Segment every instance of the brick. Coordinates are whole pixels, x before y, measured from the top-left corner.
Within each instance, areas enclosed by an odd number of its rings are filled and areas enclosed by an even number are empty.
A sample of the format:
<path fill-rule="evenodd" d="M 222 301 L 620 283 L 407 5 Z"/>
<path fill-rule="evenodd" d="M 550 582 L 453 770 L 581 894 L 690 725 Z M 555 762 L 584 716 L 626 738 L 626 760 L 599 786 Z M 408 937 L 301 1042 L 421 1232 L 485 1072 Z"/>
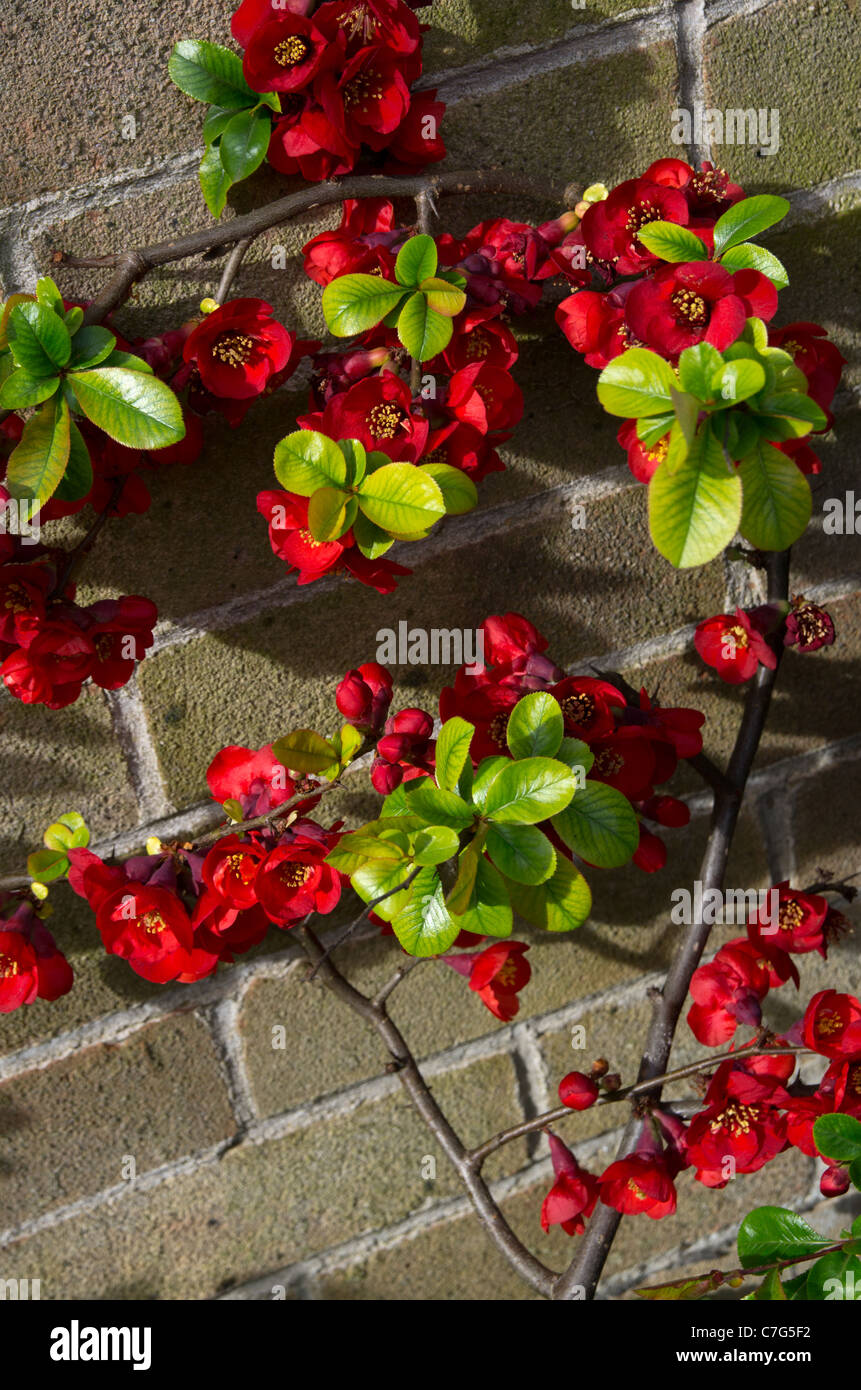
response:
<path fill-rule="evenodd" d="M 7 1246 L 6 1267 L 42 1279 L 42 1298 L 205 1298 L 360 1235 L 404 1219 L 430 1201 L 456 1193 L 458 1181 L 403 1095 L 360 1107 L 355 1113 L 302 1129 L 282 1139 L 231 1149 L 218 1162 L 115 1200 Z M 520 1117 L 513 1097 L 513 1075 L 510 1064 L 501 1059 L 478 1064 L 434 1081 L 433 1089 L 469 1143 Z M 436 1181 L 422 1178 L 423 1158 L 438 1154 Z"/>
<path fill-rule="evenodd" d="M 838 499 L 845 510 L 847 492 L 854 492 L 856 498 L 861 500 L 857 484 L 861 454 L 861 415 L 854 413 L 838 416 L 833 431 L 825 438 L 814 441 L 813 446 L 822 460 L 822 474 L 810 479 L 813 489 L 813 518 L 806 532 L 792 549 L 792 592 L 807 592 L 816 585 L 845 576 L 861 575 L 861 534 L 826 534 L 822 528 L 826 499 Z"/>
<path fill-rule="evenodd" d="M 136 822 L 136 805 L 128 786 L 125 760 L 111 726 L 110 714 L 102 691 L 89 686 L 74 705 L 59 711 L 24 705 L 4 692 L 0 704 L 0 725 L 4 746 L 2 785 L 0 789 L 0 869 L 19 874 L 26 871 L 26 856 L 41 845 L 42 831 L 63 812 L 74 810 L 82 813 L 95 838 L 109 834 L 116 826 Z"/>
<path fill-rule="evenodd" d="M 780 113 L 780 147 L 773 156 L 759 157 L 757 148 L 745 145 L 717 148 L 717 157 L 748 192 L 785 192 L 787 187 L 806 188 L 856 168 L 857 109 L 852 64 L 846 60 L 857 44 L 857 18 L 849 7 L 826 0 L 782 0 L 753 14 L 738 12 L 709 31 L 704 43 L 705 105 L 722 109 L 777 108 Z M 811 113 L 826 113 L 828 119 L 811 119 Z"/>
<path fill-rule="evenodd" d="M 0 1086 L 0 1125 L 2 1160 L 0 1183 L 5 1213 L 16 1224 L 120 1182 L 127 1176 L 122 1165 L 132 1157 L 138 1176 L 169 1161 L 206 1148 L 230 1136 L 235 1126 L 209 1031 L 200 1019 L 187 1015 L 145 1027 L 124 1043 L 92 1048 L 39 1071 L 29 1072 Z"/>
<path fill-rule="evenodd" d="M 500 6 L 493 0 L 437 0 L 419 11 L 419 20 L 432 26 L 424 41 L 425 67 L 429 72 L 473 62 L 479 56 L 495 54 L 514 48 L 519 51 L 559 39 L 573 26 L 611 21 L 632 11 L 649 9 L 648 0 L 592 0 L 582 7 L 574 7 L 569 0 L 544 0 L 541 6 L 529 11 Z"/>
<path fill-rule="evenodd" d="M 857 384 L 861 375 L 861 352 L 858 327 L 861 310 L 859 227 L 861 220 L 861 191 L 846 189 L 824 204 L 821 215 L 803 222 L 782 233 L 779 227 L 768 238 L 769 246 L 786 267 L 790 283 L 780 296 L 779 322 L 814 321 L 826 328 L 849 361 L 843 376 L 843 384 Z M 816 130 L 816 123 L 810 123 L 810 130 Z"/>

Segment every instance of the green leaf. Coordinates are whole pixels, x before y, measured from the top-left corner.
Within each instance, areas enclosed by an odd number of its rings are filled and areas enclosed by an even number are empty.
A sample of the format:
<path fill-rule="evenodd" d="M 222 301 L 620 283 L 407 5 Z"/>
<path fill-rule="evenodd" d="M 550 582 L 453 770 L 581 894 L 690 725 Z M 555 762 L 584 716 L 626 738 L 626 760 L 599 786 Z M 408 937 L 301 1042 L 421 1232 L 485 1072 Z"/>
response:
<path fill-rule="evenodd" d="M 223 46 L 204 41 L 182 40 L 175 45 L 168 63 L 169 76 L 181 91 L 197 100 L 233 109 L 256 104 L 259 98 L 244 78 L 242 62 L 238 55 Z"/>
<path fill-rule="evenodd" d="M 393 931 L 404 950 L 415 957 L 429 957 L 443 953 L 451 946 L 461 929 L 459 921 L 450 916 L 445 904 L 442 886 L 436 872 L 430 867 L 421 871 L 411 885 L 406 903 L 392 920 Z"/>
<path fill-rule="evenodd" d="M 397 330 L 400 341 L 411 357 L 418 361 L 423 362 L 435 356 L 446 348 L 452 337 L 453 327 L 451 319 L 430 307 L 423 291 L 416 291 L 407 301 L 398 318 Z"/>
<path fill-rule="evenodd" d="M 435 756 L 436 779 L 440 787 L 447 790 L 455 791 L 463 768 L 469 757 L 470 746 L 476 727 L 459 716 L 448 719 L 443 725 L 436 743 Z"/>
<path fill-rule="evenodd" d="M 318 542 L 334 541 L 348 530 L 358 511 L 357 499 L 338 489 L 330 487 L 324 487 L 317 490 L 310 498 L 308 509 L 308 528 L 314 540 Z"/>
<path fill-rule="evenodd" d="M 483 855 L 484 844 L 487 838 L 488 826 L 482 826 L 474 837 L 464 848 L 459 855 L 458 870 L 455 882 L 447 896 L 446 903 L 449 912 L 460 917 L 473 905 L 478 868 Z"/>
<path fill-rule="evenodd" d="M 0 389 L 0 408 L 11 410 L 16 410 L 41 404 L 55 394 L 60 385 L 60 376 L 47 376 L 35 377 L 22 368 L 18 368 L 7 377 Z"/>
<path fill-rule="evenodd" d="M 423 865 L 436 865 L 446 861 L 458 853 L 459 837 L 456 830 L 447 826 L 431 826 L 422 829 L 416 834 L 413 850 L 413 857 L 416 863 Z"/>
<path fill-rule="evenodd" d="M 510 936 L 513 928 L 513 915 L 507 887 L 501 873 L 482 855 L 477 862 L 472 905 L 459 915 L 457 919 L 460 929 L 480 934 L 502 938 Z"/>
<path fill-rule="evenodd" d="M 219 147 L 221 162 L 229 178 L 235 183 L 249 177 L 261 164 L 267 152 L 271 134 L 271 118 L 265 110 L 255 109 L 245 109 L 236 113 L 226 126 L 222 134 Z"/>
<path fill-rule="evenodd" d="M 729 247 L 721 258 L 721 264 L 732 273 L 745 269 L 755 269 L 772 281 L 776 289 L 781 290 L 789 284 L 788 274 L 779 259 L 766 249 L 754 244 L 746 242 Z"/>
<path fill-rule="evenodd" d="M 506 739 L 512 755 L 518 760 L 536 756 L 555 757 L 561 745 L 564 734 L 564 721 L 558 701 L 547 692 L 535 691 L 523 697 L 513 709 L 506 728 Z"/>
<path fill-rule="evenodd" d="M 232 182 L 222 163 L 218 145 L 211 145 L 206 148 L 199 167 L 199 182 L 204 199 L 209 210 L 216 219 L 221 217 Z"/>
<path fill-rule="evenodd" d="M 442 493 L 446 514 L 451 515 L 460 515 L 469 512 L 477 505 L 478 499 L 477 489 L 471 478 L 461 469 L 442 463 L 434 462 L 419 465 L 420 471 L 429 475 L 437 485 Z"/>
<path fill-rule="evenodd" d="M 643 348 L 630 348 L 608 364 L 599 377 L 597 392 L 600 401 L 609 414 L 631 418 L 668 413 L 672 408 L 672 391 L 677 388 L 677 380 L 669 364 L 655 353 Z"/>
<path fill-rule="evenodd" d="M 71 337 L 63 320 L 50 308 L 35 301 L 16 304 L 9 317 L 8 326 L 9 346 L 15 363 L 34 377 L 52 377 L 68 363 L 71 351 Z"/>
<path fill-rule="evenodd" d="M 74 335 L 83 324 L 84 311 L 79 306 L 75 305 L 66 312 L 64 316 L 64 321 L 68 330 L 70 335 Z"/>
<path fill-rule="evenodd" d="M 738 462 L 738 473 L 743 487 L 743 499 L 740 529 L 743 536 L 757 549 L 775 551 L 786 549 L 802 535 L 811 516 L 812 498 L 808 481 L 791 458 L 761 439 L 752 451 Z"/>
<path fill-rule="evenodd" d="M 312 730 L 301 729 L 293 731 L 272 743 L 272 750 L 275 758 L 289 770 L 308 774 L 325 773 L 338 763 L 337 753 L 331 742 Z"/>
<path fill-rule="evenodd" d="M 717 260 L 727 249 L 747 241 L 778 222 L 788 213 L 790 205 L 785 198 L 768 195 L 757 195 L 742 200 L 734 205 L 718 219 L 714 227 L 714 256 Z"/>
<path fill-rule="evenodd" d="M 417 287 L 423 280 L 436 274 L 438 259 L 435 241 L 430 235 L 421 234 L 411 238 L 405 242 L 397 256 L 395 267 L 395 273 L 398 283 L 407 288 Z"/>
<path fill-rule="evenodd" d="M 818 1234 L 795 1211 L 775 1206 L 763 1206 L 752 1211 L 744 1219 L 739 1230 L 737 1242 L 740 1261 L 744 1268 L 811 1255 L 821 1248 L 833 1244 L 831 1240 Z"/>
<path fill-rule="evenodd" d="M 404 887 L 413 869 L 402 861 L 375 860 L 362 866 L 351 875 L 352 886 L 364 902 L 368 902 L 385 894 L 389 895 L 374 907 L 374 912 L 385 921 L 392 921 L 406 905 L 410 898 L 412 888 L 420 875 L 412 883 Z"/>
<path fill-rule="evenodd" d="M 423 532 L 446 512 L 441 490 L 430 476 L 409 463 L 390 463 L 380 468 L 362 480 L 359 491 L 359 505 L 364 514 L 374 523 L 400 539 Z"/>
<path fill-rule="evenodd" d="M 671 222 L 655 221 L 641 227 L 636 235 L 638 240 L 651 252 L 667 262 L 694 262 L 708 259 L 708 251 L 703 241 L 687 228 Z"/>
<path fill-rule="evenodd" d="M 484 805 L 484 814 L 495 823 L 532 824 L 549 818 L 560 812 L 567 806 L 577 789 L 576 779 L 565 765 L 548 757 L 528 757 L 516 762 L 509 762 L 498 774 L 488 790 Z"/>
<path fill-rule="evenodd" d="M 783 1288 L 778 1270 L 772 1270 L 766 1277 L 754 1294 L 754 1299 L 760 1301 L 786 1301 L 786 1294 Z"/>
<path fill-rule="evenodd" d="M 63 298 L 55 282 L 49 277 L 41 277 L 37 280 L 36 289 L 36 296 L 37 302 L 58 315 L 61 319 L 65 320 L 65 312 Z"/>
<path fill-rule="evenodd" d="M 765 370 L 759 362 L 747 359 L 739 359 L 722 364 L 712 379 L 712 392 L 718 396 L 723 403 L 736 404 L 759 392 L 765 386 Z"/>
<path fill-rule="evenodd" d="M 319 431 L 299 430 L 288 435 L 275 446 L 274 469 L 277 479 L 287 491 L 309 498 L 319 489 L 327 487 L 340 488 L 346 483 L 347 466 L 344 454 L 335 442 Z"/>
<path fill-rule="evenodd" d="M 356 439 L 338 440 L 338 446 L 344 457 L 347 469 L 345 482 L 351 488 L 357 485 L 365 475 L 368 468 L 368 455 L 362 442 Z M 372 454 L 372 459 L 379 458 L 380 462 L 377 466 L 382 466 L 389 461 L 385 454 Z M 375 471 L 372 466 L 371 471 Z"/>
<path fill-rule="evenodd" d="M 44 833 L 43 838 L 46 847 L 57 850 L 86 847 L 90 841 L 90 834 L 84 818 L 76 812 L 62 814 Z"/>
<path fill-rule="evenodd" d="M 441 277 L 430 277 L 423 281 L 420 287 L 427 301 L 429 308 L 450 319 L 455 317 L 464 308 L 466 301 L 466 296 L 462 289 L 454 286 Z"/>
<path fill-rule="evenodd" d="M 556 867 L 556 852 L 544 834 L 535 825 L 523 824 L 491 823 L 488 828 L 486 851 L 498 870 L 507 878 L 516 883 L 529 884 L 543 883 L 553 875 Z"/>
<path fill-rule="evenodd" d="M 499 772 L 505 767 L 509 765 L 509 758 L 499 755 L 495 755 L 483 759 L 474 773 L 471 791 L 473 801 L 476 807 L 483 811 L 489 789 Z"/>
<path fill-rule="evenodd" d="M 145 360 L 132 354 L 115 349 L 101 364 L 108 367 L 120 367 L 153 376 L 153 369 Z"/>
<path fill-rule="evenodd" d="M 575 738 L 565 737 L 555 755 L 556 759 L 562 762 L 572 770 L 581 770 L 584 776 L 591 770 L 595 760 L 594 755 L 586 743 Z"/>
<path fill-rule="evenodd" d="M 5 480 L 7 489 L 13 498 L 37 501 L 42 504 L 52 496 L 65 472 L 70 452 L 70 415 L 68 406 L 61 395 L 43 405 L 26 423 L 20 440 L 9 458 Z"/>
<path fill-rule="evenodd" d="M 369 274 L 352 274 L 336 278 L 325 287 L 322 298 L 323 310 L 327 325 L 335 336 L 344 337 L 361 333 L 375 326 L 403 300 L 406 292 L 402 287 Z"/>
<path fill-rule="evenodd" d="M 686 1277 L 660 1285 L 640 1287 L 634 1290 L 638 1297 L 652 1301 L 695 1301 L 719 1287 L 723 1281 L 721 1272 L 715 1271 L 699 1276 Z"/>
<path fill-rule="evenodd" d="M 779 417 L 790 425 L 792 436 L 801 437 L 812 430 L 821 431 L 827 427 L 828 421 L 820 406 L 810 397 L 799 391 L 778 392 L 761 398 L 756 403 L 758 414 Z"/>
<path fill-rule="evenodd" d="M 106 329 L 97 325 L 82 326 L 74 335 L 71 345 L 71 353 L 68 364 L 69 370 L 78 370 L 95 366 L 110 356 L 116 346 L 116 337 Z"/>
<path fill-rule="evenodd" d="M 421 817 L 429 825 L 441 824 L 460 830 L 471 824 L 474 818 L 473 809 L 460 797 L 451 791 L 437 787 L 430 778 L 414 779 L 406 790 L 406 802 L 410 813 Z"/>
<path fill-rule="evenodd" d="M 353 524 L 353 535 L 357 545 L 362 554 L 371 559 L 375 559 L 385 554 L 394 545 L 394 540 L 383 530 L 372 522 L 359 510 Z"/>
<path fill-rule="evenodd" d="M 587 881 L 576 867 L 563 855 L 557 854 L 555 871 L 547 881 L 537 887 L 511 883 L 509 889 L 513 907 L 527 922 L 546 931 L 561 932 L 573 930 L 581 926 L 588 918 L 592 905 L 592 895 Z"/>
<path fill-rule="evenodd" d="M 78 501 L 87 496 L 93 486 L 93 468 L 90 454 L 83 437 L 73 420 L 70 424 L 70 450 L 66 469 L 56 489 L 54 495 L 57 500 L 69 502 Z"/>
<path fill-rule="evenodd" d="M 143 449 L 158 449 L 178 442 L 186 435 L 181 405 L 168 385 L 154 376 L 121 368 L 99 367 L 95 369 L 72 373 L 67 380 L 82 411 L 89 419 L 113 439 L 132 448 Z"/>
<path fill-rule="evenodd" d="M 658 467 L 649 486 L 649 512 L 650 530 L 656 549 L 677 568 L 685 568 L 706 563 L 720 553 L 733 538 L 741 519 L 742 487 L 740 478 L 729 472 L 719 444 L 707 424 L 700 428 L 687 458 L 672 471 L 666 458 Z"/>
<path fill-rule="evenodd" d="M 861 1122 L 852 1116 L 840 1113 L 822 1115 L 816 1119 L 813 1128 L 814 1141 L 820 1153 L 826 1157 L 841 1163 L 850 1163 L 861 1158 Z"/>
<path fill-rule="evenodd" d="M 363 833 L 366 828 L 349 835 L 345 835 L 326 857 L 326 862 L 344 874 L 352 875 L 370 861 L 384 861 L 402 866 L 402 877 L 406 877 L 408 870 L 407 852 L 396 840 L 378 838 Z"/>
<path fill-rule="evenodd" d="M 684 391 L 691 394 L 702 402 L 707 403 L 714 399 L 713 380 L 724 365 L 721 355 L 716 349 L 706 342 L 701 342 L 681 351 L 678 366 L 680 383 Z"/>
<path fill-rule="evenodd" d="M 203 123 L 202 132 L 205 144 L 209 145 L 219 138 L 227 125 L 236 113 L 235 109 L 212 105 Z"/>
<path fill-rule="evenodd" d="M 584 786 L 578 790 L 571 804 L 553 819 L 553 827 L 568 847 L 589 864 L 605 868 L 620 867 L 628 862 L 639 844 L 639 824 L 636 814 L 627 798 L 618 790 L 604 783 L 587 780 Z"/>
<path fill-rule="evenodd" d="M 808 1273 L 806 1297 L 810 1301 L 861 1301 L 861 1261 L 856 1255 L 846 1252 L 836 1251 L 822 1257 L 813 1264 Z"/>
<path fill-rule="evenodd" d="M 27 863 L 28 874 L 34 882 L 46 884 L 63 876 L 68 871 L 69 861 L 65 852 L 61 850 L 44 849 L 36 851 L 28 856 Z"/>

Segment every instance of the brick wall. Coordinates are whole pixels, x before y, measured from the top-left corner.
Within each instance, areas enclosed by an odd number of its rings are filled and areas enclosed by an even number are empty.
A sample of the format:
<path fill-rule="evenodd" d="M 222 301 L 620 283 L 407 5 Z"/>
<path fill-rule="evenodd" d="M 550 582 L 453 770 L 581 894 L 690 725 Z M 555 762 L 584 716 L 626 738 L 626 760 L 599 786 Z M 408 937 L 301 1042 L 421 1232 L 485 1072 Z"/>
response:
<path fill-rule="evenodd" d="M 77 970 L 73 994 L 5 1017 L 0 1025 L 1 1276 L 41 1278 L 43 1297 L 271 1298 L 279 1286 L 290 1299 L 521 1298 L 529 1296 L 480 1232 L 444 1159 L 417 1120 L 373 1039 L 304 974 L 286 937 L 196 987 L 155 989 L 100 952 L 91 918 L 59 890 L 53 923 Z M 131 685 L 111 696 L 91 688 L 73 709 L 49 713 L 0 698 L 4 773 L 0 790 L 0 869 L 13 874 L 57 810 L 80 808 L 102 844 L 129 851 L 151 834 L 189 834 L 209 823 L 201 771 L 223 742 L 259 743 L 297 724 L 331 725 L 333 683 L 346 667 L 374 656 L 377 629 L 403 618 L 418 626 L 474 627 L 488 612 L 517 608 L 554 635 L 553 654 L 576 670 L 596 659 L 707 711 L 706 750 L 721 759 L 731 744 L 740 697 L 705 673 L 687 651 L 693 622 L 744 597 L 746 579 L 729 563 L 677 576 L 649 548 L 643 491 L 634 487 L 594 393 L 595 379 L 555 333 L 526 335 L 516 373 L 526 392 L 526 417 L 505 453 L 509 471 L 486 480 L 478 513 L 452 522 L 415 552 L 415 572 L 389 599 L 333 580 L 298 590 L 271 554 L 253 497 L 271 481 L 272 446 L 290 427 L 301 396 L 285 390 L 255 409 L 237 436 L 213 429 L 203 463 L 153 476 L 150 513 L 118 523 L 86 564 L 83 598 L 143 591 L 160 607 L 156 646 Z M 793 588 L 830 603 L 840 644 L 811 658 L 787 657 L 732 857 L 732 884 L 859 868 L 855 783 L 861 767 L 856 665 L 861 636 L 861 556 L 856 538 L 823 535 L 820 503 L 855 486 L 858 448 L 859 171 L 852 52 L 857 50 L 856 0 L 690 0 L 684 4 L 551 0 L 438 0 L 426 46 L 428 76 L 446 101 L 450 166 L 481 160 L 563 181 L 614 183 L 667 153 L 674 106 L 779 107 L 780 150 L 768 158 L 747 147 L 714 152 L 749 192 L 786 192 L 793 211 L 771 244 L 791 272 L 781 318 L 817 318 L 852 359 L 815 491 L 814 525 L 796 550 Z M 0 269 L 5 293 L 30 287 L 58 247 L 86 255 L 178 235 L 207 221 L 196 183 L 200 115 L 165 78 L 171 44 L 188 33 L 224 42 L 232 3 L 206 0 L 191 11 L 177 0 L 60 0 L 49 7 L 8 0 L 2 18 L 3 210 L 0 214 Z M 630 869 L 598 878 L 593 920 L 570 940 L 531 939 L 534 976 L 515 1024 L 499 1026 L 445 966 L 426 965 L 405 982 L 392 1003 L 437 1094 L 468 1142 L 548 1107 L 562 1072 L 603 1052 L 628 1076 L 638 1060 L 649 984 L 659 980 L 673 944 L 668 892 L 695 877 L 706 828 L 707 800 L 689 778 L 693 826 L 672 843 L 670 868 L 650 880 Z M 683 1178 L 680 1220 L 624 1222 L 610 1260 L 607 1292 L 619 1296 L 646 1276 L 712 1266 L 729 1247 L 740 1215 L 761 1200 L 797 1206 L 834 1231 L 845 1221 L 844 1201 L 820 1213 L 815 1165 L 794 1152 L 719 1195 Z M 272 246 L 294 251 L 334 214 L 275 231 L 257 243 L 234 292 L 266 295 L 286 322 L 306 332 L 321 328 L 317 293 L 294 260 L 272 270 Z M 541 1257 L 561 1268 L 571 1242 L 542 1236 L 536 1218 L 550 1168 L 543 1140 L 511 1146 L 487 1168 L 515 1225 Z M 179 323 L 217 283 L 217 263 L 171 265 L 149 277 L 116 319 L 131 334 Z M 861 987 L 857 948 L 849 938 L 828 963 L 804 959 L 801 990 Z M 615 1143 L 592 1115 L 565 1127 L 581 1158 L 606 1163 Z M 346 958 L 360 985 L 383 976 L 385 945 L 366 938 Z M 429 701 L 452 672 L 402 670 L 401 695 Z M 278 181 L 264 173 L 239 189 L 227 217 L 274 196 Z M 501 202 L 445 203 L 445 225 L 460 233 Z M 93 291 L 97 273 L 57 272 L 64 290 Z M 586 1026 L 586 1053 L 571 1051 L 572 1023 Z M 792 1000 L 774 1000 L 773 1021 L 789 1023 Z M 587 529 L 570 526 L 575 504 L 586 505 Z M 691 1060 L 691 1038 L 682 1036 L 673 1060 Z M 138 123 L 134 142 L 121 138 L 126 115 Z M 276 1025 L 287 1028 L 287 1048 L 271 1046 Z M 83 528 L 74 520 L 58 528 L 73 542 Z"/>

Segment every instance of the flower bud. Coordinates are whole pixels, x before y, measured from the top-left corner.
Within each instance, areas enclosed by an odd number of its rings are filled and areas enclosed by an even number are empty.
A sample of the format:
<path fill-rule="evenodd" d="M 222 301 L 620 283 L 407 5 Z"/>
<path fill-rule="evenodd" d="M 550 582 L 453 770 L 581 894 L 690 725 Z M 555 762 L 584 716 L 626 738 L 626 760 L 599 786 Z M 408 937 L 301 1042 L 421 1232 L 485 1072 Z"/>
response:
<path fill-rule="evenodd" d="M 848 1169 L 840 1164 L 833 1164 L 824 1171 L 820 1179 L 820 1191 L 824 1197 L 837 1197 L 843 1195 L 848 1189 L 850 1185 L 850 1179 Z"/>
<path fill-rule="evenodd" d="M 558 1092 L 562 1104 L 574 1110 L 586 1110 L 594 1104 L 599 1094 L 599 1088 L 593 1079 L 581 1072 L 573 1071 L 565 1076 L 559 1084 Z"/>

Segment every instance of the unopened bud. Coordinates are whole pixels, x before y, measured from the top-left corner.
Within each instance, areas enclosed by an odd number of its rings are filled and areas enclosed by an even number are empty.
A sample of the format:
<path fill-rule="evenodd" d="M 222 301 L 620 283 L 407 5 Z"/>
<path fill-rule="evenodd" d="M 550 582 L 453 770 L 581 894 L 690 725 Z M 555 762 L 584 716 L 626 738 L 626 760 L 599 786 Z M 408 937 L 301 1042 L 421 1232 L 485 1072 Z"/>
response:
<path fill-rule="evenodd" d="M 162 852 L 163 846 L 161 840 L 156 836 L 151 836 L 147 839 L 145 848 L 148 855 L 156 855 Z"/>
<path fill-rule="evenodd" d="M 602 1083 L 604 1090 L 614 1092 L 620 1089 L 621 1085 L 621 1076 L 617 1073 L 610 1073 L 605 1076 Z"/>
<path fill-rule="evenodd" d="M 220 307 L 217 301 L 210 297 L 202 300 L 200 304 L 200 310 L 204 315 L 208 315 L 214 312 Z"/>
<path fill-rule="evenodd" d="M 599 1058 L 592 1063 L 591 1073 L 593 1077 L 598 1078 L 605 1076 L 609 1070 L 609 1062 L 604 1058 Z"/>

